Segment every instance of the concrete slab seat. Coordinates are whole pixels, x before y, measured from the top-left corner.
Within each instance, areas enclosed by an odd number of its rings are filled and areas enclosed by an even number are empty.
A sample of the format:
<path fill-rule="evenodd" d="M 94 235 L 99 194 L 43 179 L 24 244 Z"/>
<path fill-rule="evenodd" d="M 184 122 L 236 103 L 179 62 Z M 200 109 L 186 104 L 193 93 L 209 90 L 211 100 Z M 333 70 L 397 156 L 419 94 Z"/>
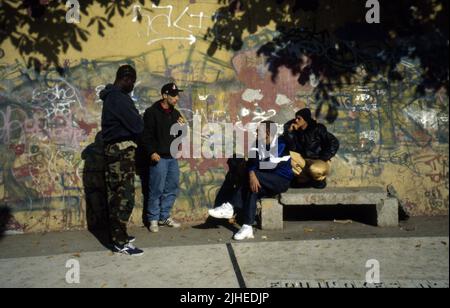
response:
<path fill-rule="evenodd" d="M 317 189 L 291 189 L 281 195 L 277 198 L 265 198 L 260 201 L 261 225 L 263 230 L 283 230 L 283 206 L 290 206 L 333 205 L 376 205 L 377 219 L 377 225 L 380 227 L 393 227 L 398 226 L 398 199 L 389 197 L 386 190 L 380 187 L 364 187 L 346 188 L 348 187 L 336 188 L 330 187 L 321 190 Z"/>

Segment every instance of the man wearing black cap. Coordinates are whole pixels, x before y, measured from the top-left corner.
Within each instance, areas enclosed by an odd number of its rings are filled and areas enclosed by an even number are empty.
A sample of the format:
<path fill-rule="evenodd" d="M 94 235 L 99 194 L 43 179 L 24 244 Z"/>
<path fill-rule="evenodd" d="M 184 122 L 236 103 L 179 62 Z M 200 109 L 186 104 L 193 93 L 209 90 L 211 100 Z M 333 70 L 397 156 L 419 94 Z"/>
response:
<path fill-rule="evenodd" d="M 144 126 L 142 119 L 131 98 L 130 94 L 133 90 L 137 75 L 135 69 L 127 64 L 117 70 L 115 83 L 109 85 L 100 93 L 100 97 L 103 101 L 102 117 L 101 121 L 106 168 L 105 180 L 107 189 L 107 193 L 111 239 L 113 243 L 113 250 L 118 253 L 135 256 L 143 255 L 143 251 L 133 246 L 134 237 L 130 237 L 127 233 L 127 224 L 135 204 L 135 188 L 134 184 L 135 172 L 135 151 L 137 147 L 136 140 L 143 130 Z"/>
<path fill-rule="evenodd" d="M 298 153 L 297 157 L 292 157 L 293 167 L 296 176 L 293 183 L 293 187 L 312 187 L 322 189 L 326 187 L 326 178 L 329 174 L 331 165 L 331 160 L 336 154 L 339 148 L 339 141 L 334 135 L 328 132 L 326 127 L 322 124 L 317 123 L 312 117 L 310 109 L 304 108 L 296 113 L 296 118 L 285 124 L 284 130 L 284 134 L 291 144 L 292 150 Z"/>
<path fill-rule="evenodd" d="M 158 101 L 145 111 L 144 116 L 144 132 L 142 138 L 142 143 L 146 156 L 150 161 L 149 176 L 148 207 L 144 215 L 144 223 L 148 224 L 150 232 L 159 232 L 159 226 L 168 226 L 176 229 L 181 225 L 171 218 L 171 211 L 176 199 L 179 188 L 179 176 L 180 174 L 178 162 L 171 154 L 171 144 L 177 137 L 170 134 L 172 126 L 177 123 L 181 125 L 186 124 L 180 113 L 175 108 L 179 100 L 179 93 L 182 92 L 174 83 L 170 83 L 163 86 L 161 90 L 162 99 Z"/>

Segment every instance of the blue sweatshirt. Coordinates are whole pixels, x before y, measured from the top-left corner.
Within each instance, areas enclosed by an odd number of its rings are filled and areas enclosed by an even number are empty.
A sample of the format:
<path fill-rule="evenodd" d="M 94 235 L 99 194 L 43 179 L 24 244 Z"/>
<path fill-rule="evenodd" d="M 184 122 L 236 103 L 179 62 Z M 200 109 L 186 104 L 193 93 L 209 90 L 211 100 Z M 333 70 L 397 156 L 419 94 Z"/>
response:
<path fill-rule="evenodd" d="M 259 151 L 256 151 L 256 158 L 249 158 L 247 164 L 247 168 L 249 172 L 258 170 L 264 172 L 269 172 L 290 180 L 292 180 L 294 176 L 292 169 L 290 157 L 287 161 L 282 161 L 278 163 L 271 164 L 271 168 L 261 168 L 261 162 L 270 163 L 270 156 L 262 160 Z M 277 154 L 276 158 L 286 157 L 290 155 L 290 151 L 288 147 L 286 142 L 283 137 L 278 137 L 278 147 L 276 152 Z M 266 149 L 270 152 L 270 144 Z"/>

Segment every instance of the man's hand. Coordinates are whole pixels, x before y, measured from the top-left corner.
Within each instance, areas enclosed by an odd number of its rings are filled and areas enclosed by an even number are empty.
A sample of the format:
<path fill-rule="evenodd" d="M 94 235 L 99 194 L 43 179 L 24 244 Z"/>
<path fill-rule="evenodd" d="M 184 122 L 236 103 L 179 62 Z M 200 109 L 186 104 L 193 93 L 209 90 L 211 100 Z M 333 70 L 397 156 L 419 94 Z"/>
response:
<path fill-rule="evenodd" d="M 177 121 L 179 125 L 183 126 L 184 124 L 185 126 L 186 122 L 183 117 L 179 117 Z"/>
<path fill-rule="evenodd" d="M 250 174 L 250 187 L 252 192 L 254 193 L 258 193 L 261 188 L 260 182 L 259 181 L 254 171 L 251 171 Z"/>
<path fill-rule="evenodd" d="M 151 156 L 151 161 L 155 162 L 159 162 L 161 158 L 160 157 L 157 153 L 153 153 Z"/>
<path fill-rule="evenodd" d="M 289 128 L 289 132 L 297 131 L 300 127 L 299 126 L 296 122 L 295 122 L 291 124 Z"/>

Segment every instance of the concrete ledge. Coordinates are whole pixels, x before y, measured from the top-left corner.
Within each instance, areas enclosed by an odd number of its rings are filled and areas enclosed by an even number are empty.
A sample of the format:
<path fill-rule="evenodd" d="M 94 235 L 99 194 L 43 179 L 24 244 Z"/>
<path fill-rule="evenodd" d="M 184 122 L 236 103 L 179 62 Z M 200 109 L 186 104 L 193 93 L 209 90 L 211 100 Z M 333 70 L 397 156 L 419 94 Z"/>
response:
<path fill-rule="evenodd" d="M 328 188 L 320 190 L 318 189 L 291 189 L 281 195 L 280 202 L 284 205 L 323 205 L 344 204 L 348 205 L 357 204 L 377 204 L 382 199 L 387 198 L 387 193 L 383 188 L 375 187 L 347 188 Z"/>
<path fill-rule="evenodd" d="M 384 199 L 380 201 L 377 205 L 377 225 L 380 227 L 397 227 L 399 222 L 398 209 L 398 200 L 394 198 L 387 198 L 389 199 Z"/>
<path fill-rule="evenodd" d="M 347 188 L 343 187 L 341 188 L 327 188 L 322 190 L 314 189 L 291 189 L 285 193 L 281 194 L 279 202 L 277 199 L 265 199 L 261 200 L 261 226 L 263 230 L 283 230 L 283 206 L 296 205 L 376 205 L 377 215 L 377 225 L 380 227 L 394 227 L 398 226 L 398 200 L 394 198 L 388 198 L 387 193 L 382 187 L 367 187 Z"/>
<path fill-rule="evenodd" d="M 264 230 L 283 230 L 283 206 L 279 203 L 277 199 L 261 199 L 261 228 Z"/>

